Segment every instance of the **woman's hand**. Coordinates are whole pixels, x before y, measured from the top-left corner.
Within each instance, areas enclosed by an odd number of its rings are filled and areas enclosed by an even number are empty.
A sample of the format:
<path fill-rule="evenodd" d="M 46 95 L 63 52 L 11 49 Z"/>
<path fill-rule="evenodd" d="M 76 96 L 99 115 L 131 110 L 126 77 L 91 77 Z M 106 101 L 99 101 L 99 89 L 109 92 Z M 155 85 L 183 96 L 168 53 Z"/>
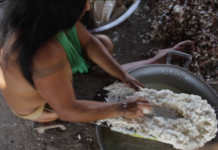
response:
<path fill-rule="evenodd" d="M 120 80 L 127 86 L 136 90 L 137 91 L 141 90 L 140 89 L 139 87 L 145 88 L 138 80 L 126 73 L 126 74 L 123 79 Z"/>
<path fill-rule="evenodd" d="M 121 115 L 122 116 L 126 118 L 134 119 L 139 117 L 144 116 L 143 109 L 147 109 L 148 111 L 153 112 L 152 106 L 147 100 L 140 98 L 134 97 L 132 97 L 123 102 L 122 108 Z"/>

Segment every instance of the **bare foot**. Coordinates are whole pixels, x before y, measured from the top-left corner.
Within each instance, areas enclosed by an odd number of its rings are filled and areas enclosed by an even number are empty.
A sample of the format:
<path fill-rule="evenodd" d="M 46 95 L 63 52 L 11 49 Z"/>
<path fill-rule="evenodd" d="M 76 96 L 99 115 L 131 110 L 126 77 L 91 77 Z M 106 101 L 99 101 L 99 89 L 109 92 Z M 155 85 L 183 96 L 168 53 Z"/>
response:
<path fill-rule="evenodd" d="M 154 58 L 156 61 L 156 63 L 165 63 L 167 58 L 167 55 L 169 51 L 174 50 L 187 53 L 190 53 L 195 50 L 194 43 L 192 41 L 188 40 L 186 41 L 184 41 L 179 43 L 172 48 L 161 50 L 158 51 L 154 57 Z M 177 56 L 173 56 L 172 60 L 179 60 L 183 57 Z"/>

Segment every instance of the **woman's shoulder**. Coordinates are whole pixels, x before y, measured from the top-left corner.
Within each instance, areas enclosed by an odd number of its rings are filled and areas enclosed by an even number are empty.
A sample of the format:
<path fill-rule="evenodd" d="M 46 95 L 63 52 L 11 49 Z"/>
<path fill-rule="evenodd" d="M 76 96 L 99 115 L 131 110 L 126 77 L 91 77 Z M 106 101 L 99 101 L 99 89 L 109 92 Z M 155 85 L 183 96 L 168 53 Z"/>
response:
<path fill-rule="evenodd" d="M 42 46 L 37 51 L 33 58 L 33 69 L 36 69 L 52 65 L 63 60 L 67 59 L 66 53 L 65 52 L 62 46 L 56 38 L 54 37 L 49 40 Z"/>

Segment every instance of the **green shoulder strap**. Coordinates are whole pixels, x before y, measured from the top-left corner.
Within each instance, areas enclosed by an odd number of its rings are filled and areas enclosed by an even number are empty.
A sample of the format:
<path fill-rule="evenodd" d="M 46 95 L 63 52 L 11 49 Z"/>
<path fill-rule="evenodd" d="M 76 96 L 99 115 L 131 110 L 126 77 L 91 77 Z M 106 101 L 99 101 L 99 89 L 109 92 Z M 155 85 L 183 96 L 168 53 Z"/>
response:
<path fill-rule="evenodd" d="M 68 38 L 63 31 L 61 31 L 57 34 L 60 34 L 55 36 L 59 41 L 62 45 L 66 53 L 72 69 L 72 72 L 75 73 L 77 72 L 84 73 L 88 72 L 89 65 L 88 64 L 83 57 L 84 57 L 83 54 L 82 50 L 78 37 L 76 29 L 75 25 L 74 27 L 68 30 L 67 29 Z"/>

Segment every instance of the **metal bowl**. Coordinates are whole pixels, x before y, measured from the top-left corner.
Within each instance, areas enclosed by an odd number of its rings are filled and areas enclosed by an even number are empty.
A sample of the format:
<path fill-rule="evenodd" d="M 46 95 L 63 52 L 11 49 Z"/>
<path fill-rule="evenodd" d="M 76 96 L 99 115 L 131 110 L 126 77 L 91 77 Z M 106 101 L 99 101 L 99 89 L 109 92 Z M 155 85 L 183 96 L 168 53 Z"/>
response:
<path fill-rule="evenodd" d="M 135 1 L 129 8 L 125 13 L 118 18 L 112 22 L 110 23 L 97 28 L 89 30 L 89 32 L 94 33 L 102 32 L 110 29 L 118 25 L 124 21 L 132 15 L 132 14 L 137 8 L 141 1 L 142 0 L 135 0 Z"/>
<path fill-rule="evenodd" d="M 186 93 L 191 94 L 198 95 L 202 97 L 202 99 L 207 99 L 210 104 L 214 107 L 218 107 L 218 96 L 209 85 L 192 73 L 186 69 L 190 63 L 192 59 L 190 55 L 186 54 L 176 51 L 171 51 L 168 55 L 168 59 L 167 64 L 159 64 L 147 65 L 135 68 L 128 73 L 137 79 L 148 88 L 159 90 L 165 89 L 169 89 L 175 93 Z M 96 131 L 98 140 L 101 150 L 160 150 L 177 150 L 170 145 L 156 141 L 152 141 L 148 139 L 138 138 L 133 137 L 116 132 L 104 127 L 100 126 L 96 126 Z M 184 69 L 178 66 L 170 65 L 170 62 L 172 54 L 180 54 L 180 56 L 185 56 L 189 59 Z"/>

